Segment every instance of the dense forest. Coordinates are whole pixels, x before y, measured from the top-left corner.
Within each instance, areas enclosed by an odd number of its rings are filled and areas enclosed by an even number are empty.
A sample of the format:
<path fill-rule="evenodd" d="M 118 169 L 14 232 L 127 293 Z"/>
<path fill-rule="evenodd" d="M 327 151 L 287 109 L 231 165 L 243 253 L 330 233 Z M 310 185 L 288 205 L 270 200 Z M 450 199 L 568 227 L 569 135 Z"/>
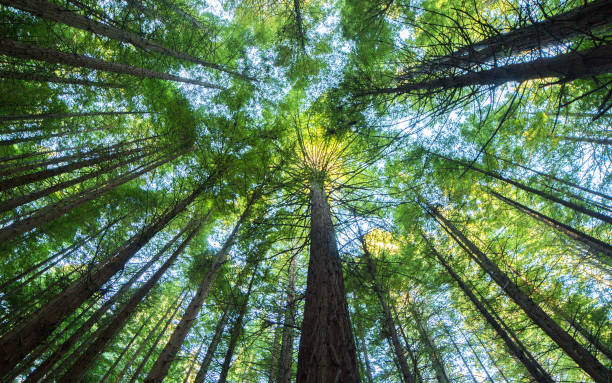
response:
<path fill-rule="evenodd" d="M 0 382 L 353 383 L 612 382 L 612 0 L 0 0 Z"/>

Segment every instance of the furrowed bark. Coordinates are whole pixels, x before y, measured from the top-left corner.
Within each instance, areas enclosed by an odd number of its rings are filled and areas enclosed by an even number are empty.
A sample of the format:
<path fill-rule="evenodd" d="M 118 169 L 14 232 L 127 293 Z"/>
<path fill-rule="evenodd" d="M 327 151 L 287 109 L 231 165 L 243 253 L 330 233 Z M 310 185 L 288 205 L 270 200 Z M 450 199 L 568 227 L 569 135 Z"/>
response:
<path fill-rule="evenodd" d="M 193 79 L 186 78 L 161 72 L 128 65 L 111 62 L 76 54 L 59 51 L 28 43 L 24 43 L 8 39 L 0 39 L 0 53 L 16 58 L 36 60 L 47 62 L 53 64 L 61 64 L 73 67 L 80 67 L 143 78 L 147 78 L 164 80 L 187 83 L 213 89 L 224 89 L 217 85 Z"/>
<path fill-rule="evenodd" d="M 572 337 L 547 314 L 526 294 L 495 264 L 472 242 L 437 210 L 434 206 L 427 205 L 429 212 L 455 240 L 481 267 L 499 286 L 525 313 L 532 321 L 536 324 L 570 357 L 589 375 L 598 383 L 608 383 L 612 378 L 612 372 L 601 364 L 589 351 Z"/>
<path fill-rule="evenodd" d="M 355 345 L 352 332 L 347 304 L 342 271 L 330 209 L 322 183 L 312 181 L 310 187 L 311 222 L 310 235 L 310 258 L 308 272 L 305 304 L 298 359 L 297 383 L 343 382 L 348 383 L 360 382 Z"/>

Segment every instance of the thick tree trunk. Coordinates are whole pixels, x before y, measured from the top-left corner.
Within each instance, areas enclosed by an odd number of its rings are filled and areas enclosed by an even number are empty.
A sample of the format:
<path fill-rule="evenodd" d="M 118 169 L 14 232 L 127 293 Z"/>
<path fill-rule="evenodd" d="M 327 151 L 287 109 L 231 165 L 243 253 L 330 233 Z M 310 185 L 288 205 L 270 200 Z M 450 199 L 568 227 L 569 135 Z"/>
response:
<path fill-rule="evenodd" d="M 186 310 L 163 350 L 152 367 L 144 381 L 146 383 L 162 383 L 182 344 L 197 317 L 206 298 L 218 274 L 219 269 L 225 263 L 236 236 L 241 226 L 247 218 L 255 201 L 260 197 L 259 193 L 255 192 L 249 200 L 245 209 L 235 225 L 232 231 L 222 247 L 216 255 L 212 265 L 201 281 L 197 291 Z"/>
<path fill-rule="evenodd" d="M 0 375 L 9 370 L 49 336 L 66 317 L 97 291 L 116 273 L 124 267 L 131 257 L 135 254 L 156 234 L 164 228 L 202 193 L 207 187 L 210 182 L 206 182 L 169 210 L 158 219 L 146 227 L 122 248 L 105 264 L 97 266 L 73 283 L 26 321 L 0 339 Z"/>
<path fill-rule="evenodd" d="M 39 120 L 50 119 L 60 119 L 78 117 L 108 116 L 131 115 L 147 114 L 150 112 L 142 111 L 111 111 L 107 112 L 86 112 L 80 113 L 76 112 L 54 113 L 46 113 L 34 114 L 18 115 L 0 116 L 0 122 L 19 121 Z"/>
<path fill-rule="evenodd" d="M 97 185 L 82 192 L 40 209 L 30 216 L 26 218 L 16 221 L 0 230 L 0 243 L 12 240 L 27 232 L 50 222 L 60 217 L 69 212 L 73 209 L 85 203 L 93 200 L 103 194 L 156 168 L 177 158 L 185 152 L 178 151 L 173 154 L 167 156 L 147 166 L 141 167 L 127 174 L 109 181 L 105 184 L 101 186 Z"/>
<path fill-rule="evenodd" d="M 178 76 L 156 71 L 128 65 L 111 62 L 76 54 L 63 52 L 47 48 L 32 44 L 6 39 L 0 39 L 0 53 L 13 57 L 22 59 L 44 61 L 53 64 L 61 64 L 73 67 L 85 68 L 126 75 L 142 78 L 151 78 L 192 84 L 201 86 L 206 88 L 219 89 L 224 89 L 217 85 L 197 80 L 185 78 Z"/>
<path fill-rule="evenodd" d="M 434 92 L 440 90 L 447 90 L 473 86 L 497 86 L 509 82 L 523 82 L 528 80 L 549 78 L 553 77 L 571 80 L 581 78 L 586 78 L 612 72 L 612 61 L 608 59 L 612 54 L 612 44 L 608 44 L 575 52 L 567 53 L 548 58 L 541 58 L 528 62 L 513 64 L 461 75 L 422 81 L 410 82 L 391 88 L 375 89 L 361 93 L 362 95 L 373 94 L 401 94 L 416 91 Z"/>
<path fill-rule="evenodd" d="M 124 88 L 124 86 L 117 84 L 78 79 L 41 74 L 30 72 L 29 73 L 10 71 L 0 71 L 0 78 L 15 80 L 58 83 L 65 84 L 82 85 L 106 88 Z"/>
<path fill-rule="evenodd" d="M 310 233 L 310 252 L 304 313 L 298 359 L 297 383 L 341 382 L 346 383 L 360 382 L 355 345 L 352 332 L 347 304 L 342 271 L 330 209 L 322 183 L 312 181 L 310 187 L 311 224 Z"/>
<path fill-rule="evenodd" d="M 139 304 L 149 293 L 168 269 L 171 267 L 198 232 L 204 223 L 210 216 L 210 211 L 205 218 L 199 221 L 173 253 L 155 273 L 150 277 L 148 281 L 135 291 L 128 301 L 123 304 L 113 316 L 111 323 L 107 326 L 101 328 L 92 336 L 96 339 L 81 353 L 79 353 L 77 359 L 58 381 L 60 383 L 77 382 L 81 381 L 83 377 L 98 357 L 105 349 L 108 344 L 123 327 L 135 312 Z"/>
<path fill-rule="evenodd" d="M 297 253 L 293 255 L 290 263 L 288 273 L 288 285 L 287 283 L 285 314 L 283 322 L 283 326 L 280 357 L 279 373 L 277 383 L 290 383 L 292 379 L 293 350 L 293 346 L 296 309 L 296 304 L 295 287 L 297 272 Z"/>
<path fill-rule="evenodd" d="M 32 14 L 36 16 L 64 24 L 110 38 L 119 41 L 131 44 L 136 47 L 146 51 L 156 52 L 161 54 L 197 64 L 227 73 L 240 78 L 247 79 L 244 75 L 227 69 L 220 65 L 208 62 L 195 57 L 166 47 L 156 42 L 145 39 L 134 33 L 116 28 L 112 26 L 101 23 L 73 12 L 56 4 L 42 0 L 1 0 L 0 3 Z"/>
<path fill-rule="evenodd" d="M 608 0 L 599 0 L 557 15 L 551 16 L 545 20 L 517 29 L 490 37 L 457 50 L 451 54 L 432 59 L 416 69 L 427 72 L 452 68 L 468 69 L 475 65 L 483 64 L 490 61 L 530 51 L 544 49 L 554 44 L 560 44 L 567 40 L 590 36 L 594 30 L 607 26 L 612 22 L 612 3 Z"/>
<path fill-rule="evenodd" d="M 231 305 L 228 304 L 220 319 L 215 328 L 215 332 L 204 357 L 197 374 L 194 380 L 194 383 L 204 383 L 210 364 L 211 363 L 219 343 L 220 342 L 229 317 L 229 313 Z"/>
<path fill-rule="evenodd" d="M 609 264 L 612 259 L 612 246 L 602 241 L 588 235 L 567 225 L 553 219 L 543 214 L 529 208 L 519 203 L 501 195 L 494 191 L 489 189 L 488 192 L 493 196 L 522 212 L 547 225 L 564 234 L 573 240 L 579 242 L 585 246 L 596 258 L 601 260 L 605 263 Z M 608 258 L 606 259 L 601 259 L 600 254 L 602 254 Z"/>
<path fill-rule="evenodd" d="M 131 287 L 154 263 L 158 261 L 161 256 L 168 250 L 189 227 L 186 225 L 182 230 L 163 246 L 161 250 L 159 251 L 125 283 L 122 287 L 97 310 L 86 322 L 65 341 L 42 363 L 28 376 L 25 383 L 37 382 L 54 366 L 56 362 L 63 358 L 70 350 L 81 338 L 85 334 L 96 324 L 97 324 L 103 316 Z"/>
<path fill-rule="evenodd" d="M 409 383 L 415 383 L 415 379 L 411 372 L 407 361 L 405 357 L 404 348 L 401 344 L 390 309 L 383 291 L 378 281 L 375 265 L 364 238 L 361 234 L 360 239 L 364 256 L 367 264 L 368 271 L 372 280 L 372 287 L 377 297 L 379 303 L 381 307 L 384 321 L 383 322 L 386 330 L 389 335 L 390 345 L 394 351 L 404 382 Z"/>
<path fill-rule="evenodd" d="M 244 300 L 241 305 L 237 316 L 230 332 L 230 336 L 228 346 L 222 366 L 218 381 L 218 383 L 226 383 L 234 352 L 238 341 L 243 332 L 243 319 L 246 314 L 249 300 L 252 289 L 257 273 L 259 262 L 253 267 L 252 275 L 249 282 L 247 292 L 240 298 Z"/>
<path fill-rule="evenodd" d="M 532 321 L 536 324 L 569 356 L 588 374 L 598 383 L 608 383 L 612 378 L 612 372 L 605 367 L 583 346 L 572 337 L 547 314 L 528 296 L 495 264 L 485 254 L 434 207 L 428 206 L 430 212 L 442 226 L 456 241 L 481 267 L 498 285 L 525 313 Z"/>

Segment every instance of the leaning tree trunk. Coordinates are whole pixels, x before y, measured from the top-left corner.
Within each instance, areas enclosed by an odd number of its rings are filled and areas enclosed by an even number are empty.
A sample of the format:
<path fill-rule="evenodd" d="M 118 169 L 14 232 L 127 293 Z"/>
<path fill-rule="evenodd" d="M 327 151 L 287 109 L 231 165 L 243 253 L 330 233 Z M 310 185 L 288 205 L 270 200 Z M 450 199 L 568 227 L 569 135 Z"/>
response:
<path fill-rule="evenodd" d="M 565 136 L 561 136 L 563 137 L 557 137 L 562 141 L 581 142 L 588 143 L 592 143 L 600 145 L 608 146 L 612 145 L 612 138 L 590 137 Z"/>
<path fill-rule="evenodd" d="M 128 343 L 124 347 L 119 355 L 100 380 L 100 383 L 104 383 L 114 371 L 114 370 L 121 361 L 125 355 L 131 348 L 132 345 L 140 335 L 146 325 L 152 318 L 153 314 L 151 314 L 144 320 L 143 320 L 141 325 L 130 339 Z"/>
<path fill-rule="evenodd" d="M 118 84 L 101 82 L 86 80 L 48 75 L 30 72 L 26 73 L 22 72 L 8 71 L 0 71 L 0 78 L 7 79 L 27 81 L 59 83 L 65 84 L 82 85 L 106 88 L 124 88 L 124 86 Z"/>
<path fill-rule="evenodd" d="M 92 336 L 93 342 L 83 350 L 79 349 L 75 352 L 77 359 L 58 381 L 65 382 L 80 381 L 100 354 L 104 351 L 105 347 L 122 328 L 128 320 L 135 312 L 139 303 L 145 298 L 163 275 L 173 264 L 209 217 L 211 213 L 210 211 L 205 218 L 196 223 L 193 221 L 189 223 L 190 232 L 169 258 L 164 263 L 149 279 L 149 280 L 136 290 L 130 298 L 123 304 L 113 316 L 110 323 L 106 326 L 101 326 Z M 159 258 L 170 246 L 168 243 L 154 258 Z M 155 262 L 148 261 L 148 266 Z M 177 238 L 183 233 L 179 233 L 175 238 Z"/>
<path fill-rule="evenodd" d="M 360 382 L 355 345 L 352 332 L 347 304 L 342 271 L 331 214 L 322 182 L 312 180 L 310 187 L 311 225 L 310 230 L 310 252 L 304 313 L 298 359 L 297 383 L 343 382 L 348 383 Z"/>
<path fill-rule="evenodd" d="M 218 274 L 218 271 L 225 262 L 239 229 L 250 213 L 252 206 L 259 197 L 259 193 L 255 192 L 249 200 L 245 209 L 235 225 L 232 231 L 222 247 L 216 255 L 212 265 L 209 270 L 204 276 L 196 292 L 184 313 L 179 323 L 173 332 L 170 338 L 145 379 L 144 383 L 161 383 L 165 378 L 183 342 L 197 317 L 208 294 Z"/>
<path fill-rule="evenodd" d="M 360 235 L 360 239 L 364 256 L 366 260 L 368 271 L 372 280 L 372 287 L 377 297 L 379 303 L 382 310 L 384 322 L 384 327 L 389 335 L 390 345 L 394 352 L 399 365 L 399 369 L 405 383 L 415 383 L 415 379 L 411 372 L 407 361 L 405 357 L 404 349 L 400 341 L 391 312 L 384 293 L 380 285 L 379 284 L 374 263 L 363 235 Z"/>
<path fill-rule="evenodd" d="M 598 259 L 609 264 L 612 259 L 612 246 L 583 232 L 580 231 L 527 207 L 519 203 L 501 195 L 493 190 L 489 189 L 489 194 L 522 212 L 562 233 L 573 240 L 581 243 Z M 607 259 L 600 259 L 600 253 L 607 257 Z"/>
<path fill-rule="evenodd" d="M 253 284 L 257 275 L 257 272 L 259 261 L 257 263 L 254 267 L 247 291 L 241 298 L 244 299 L 239 309 L 239 313 L 235 320 L 231 330 L 228 345 L 223 364 L 222 365 L 218 383 L 224 383 L 226 382 L 235 349 L 238 341 L 243 332 L 243 321 L 246 314 L 250 295 L 252 291 Z"/>
<path fill-rule="evenodd" d="M 118 41 L 128 43 L 145 51 L 155 52 L 182 60 L 192 62 L 210 68 L 224 72 L 243 79 L 247 79 L 246 76 L 234 71 L 229 70 L 220 65 L 208 62 L 198 58 L 166 47 L 156 42 L 145 39 L 134 33 L 101 23 L 73 12 L 70 10 L 53 3 L 42 0 L 1 0 L 0 2 L 8 6 L 27 12 L 34 14 L 35 16 L 43 18 L 68 25 L 72 27 L 95 33 Z"/>
<path fill-rule="evenodd" d="M 208 370 L 208 369 L 216 351 L 218 345 L 221 339 L 229 317 L 229 313 L 231 305 L 228 304 L 220 319 L 215 328 L 215 332 L 209 346 L 194 380 L 194 383 L 204 383 Z"/>
<path fill-rule="evenodd" d="M 44 61 L 53 64 L 60 64 L 75 67 L 84 68 L 127 75 L 142 78 L 148 78 L 187 83 L 201 86 L 206 88 L 219 89 L 223 89 L 220 86 L 202 81 L 191 79 L 156 71 L 128 65 L 111 62 L 72 53 L 68 53 L 51 49 L 36 45 L 8 39 L 0 39 L 0 53 L 12 57 L 30 60 L 35 60 Z"/>
<path fill-rule="evenodd" d="M 573 79 L 586 78 L 612 72 L 612 61 L 608 59 L 612 54 L 612 44 L 602 45 L 601 46 L 563 54 L 547 58 L 541 58 L 528 62 L 512 64 L 508 65 L 466 74 L 421 81 L 410 82 L 391 88 L 374 89 L 362 92 L 361 95 L 374 94 L 401 94 L 416 91 L 433 92 L 439 90 L 449 90 L 472 86 L 497 86 L 509 82 L 523 82 L 528 80 L 548 78 L 552 77 Z"/>
<path fill-rule="evenodd" d="M 205 183 L 155 221 L 146 227 L 122 248 L 105 265 L 99 265 L 85 275 L 74 282 L 27 320 L 0 339 L 0 376 L 9 370 L 49 336 L 66 317 L 103 286 L 114 275 L 125 266 L 131 257 L 135 254 L 156 234 L 164 228 L 202 193 L 207 188 L 209 181 Z"/>
<path fill-rule="evenodd" d="M 435 208 L 429 205 L 428 209 L 441 225 L 455 240 L 520 308 L 522 308 L 526 315 L 536 324 L 569 356 L 588 374 L 598 383 L 608 383 L 612 378 L 612 372 L 605 367 L 583 346 L 572 337 L 526 294 L 485 254 Z"/>
<path fill-rule="evenodd" d="M 281 345 L 279 373 L 277 383 L 290 383 L 292 378 L 293 350 L 293 345 L 296 309 L 295 287 L 297 271 L 297 253 L 293 255 L 289 266 L 286 303 Z"/>

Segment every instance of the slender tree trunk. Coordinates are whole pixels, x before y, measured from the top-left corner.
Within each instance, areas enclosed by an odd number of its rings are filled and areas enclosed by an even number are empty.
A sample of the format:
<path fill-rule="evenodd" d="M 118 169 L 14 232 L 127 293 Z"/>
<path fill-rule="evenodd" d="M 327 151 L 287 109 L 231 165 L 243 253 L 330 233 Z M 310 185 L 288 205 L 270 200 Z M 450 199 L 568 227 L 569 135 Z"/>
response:
<path fill-rule="evenodd" d="M 187 371 L 183 380 L 183 383 L 188 383 L 195 365 L 199 356 L 204 345 L 204 342 L 201 342 L 199 347 L 198 348 L 189 365 L 189 367 Z"/>
<path fill-rule="evenodd" d="M 303 23 L 301 9 L 300 4 L 300 0 L 293 0 L 295 18 L 297 27 L 298 39 L 300 46 L 301 50 L 304 51 L 305 49 L 305 36 L 303 28 Z"/>
<path fill-rule="evenodd" d="M 447 334 L 451 343 L 457 352 L 464 366 L 468 372 L 471 378 L 474 383 L 479 383 L 477 379 L 475 377 L 469 365 L 465 359 L 461 350 L 458 346 L 454 339 L 454 336 L 444 323 L 442 323 L 443 328 L 444 326 L 445 331 Z"/>
<path fill-rule="evenodd" d="M 312 180 L 310 187 L 311 225 L 310 230 L 310 258 L 308 270 L 305 304 L 298 359 L 297 383 L 341 382 L 346 383 L 360 382 L 355 345 L 348 311 L 342 271 L 330 209 L 322 182 Z"/>
<path fill-rule="evenodd" d="M 109 299 L 76 331 L 64 342 L 41 364 L 28 376 L 25 383 L 37 382 L 54 366 L 56 362 L 63 358 L 70 350 L 94 325 L 98 323 L 103 316 L 131 287 L 153 264 L 159 260 L 159 259 L 184 233 L 189 227 L 187 224 L 182 230 L 163 246 L 161 250 L 142 267 Z M 79 350 L 84 350 L 86 346 L 80 347 Z"/>
<path fill-rule="evenodd" d="M 425 71 L 432 71 L 451 68 L 467 68 L 501 58 L 538 49 L 544 49 L 554 44 L 558 44 L 570 39 L 591 36 L 593 30 L 607 26 L 612 22 L 612 13 L 609 0 L 592 1 L 585 5 L 557 15 L 547 17 L 547 19 L 509 32 L 498 34 L 462 48 L 448 55 L 430 60 L 419 68 Z"/>
<path fill-rule="evenodd" d="M 509 178 L 504 177 L 494 172 L 485 170 L 463 161 L 453 159 L 448 157 L 440 156 L 440 157 L 485 175 L 515 186 L 520 189 L 539 196 L 553 202 L 560 204 L 569 208 L 576 212 L 584 214 L 608 223 L 612 225 L 612 218 L 606 215 L 592 210 L 569 201 L 567 201 L 554 195 L 534 188 Z"/>
<path fill-rule="evenodd" d="M 510 383 L 510 382 L 503 372 L 502 370 L 493 356 L 490 351 L 490 349 L 479 337 L 477 332 L 472 333 L 478 342 L 478 343 L 481 347 L 486 353 L 488 358 L 492 363 L 495 367 L 506 383 Z"/>
<path fill-rule="evenodd" d="M 95 186 L 51 205 L 48 205 L 38 210 L 32 215 L 26 218 L 16 221 L 0 230 L 0 243 L 12 240 L 27 232 L 50 222 L 62 216 L 77 207 L 96 198 L 105 193 L 154 169 L 177 158 L 185 152 L 178 151 L 175 153 L 167 156 L 147 166 L 142 167 L 132 172 L 117 178 L 113 179 L 101 186 Z"/>
<path fill-rule="evenodd" d="M 364 366 L 367 383 L 373 383 L 372 369 L 371 368 L 369 358 L 368 356 L 366 343 L 364 338 L 362 329 L 358 328 L 357 331 L 358 335 L 359 343 L 361 343 L 361 348 Z M 359 344 L 356 346 L 359 347 Z"/>
<path fill-rule="evenodd" d="M 372 288 L 376 295 L 382 310 L 384 321 L 384 325 L 389 335 L 390 345 L 394 351 L 403 379 L 406 383 L 414 383 L 415 379 L 410 370 L 410 368 L 404 354 L 404 348 L 401 344 L 389 306 L 387 303 L 384 292 L 379 284 L 374 263 L 363 235 L 360 235 L 360 239 L 364 256 L 366 260 L 368 271 L 372 280 Z"/>
<path fill-rule="evenodd" d="M 178 352 L 183 342 L 197 317 L 206 298 L 218 274 L 219 270 L 226 260 L 230 249 L 241 226 L 248 216 L 253 205 L 260 195 L 256 191 L 249 200 L 245 209 L 235 225 L 232 231 L 222 247 L 216 255 L 215 259 L 209 270 L 202 279 L 197 291 L 186 310 L 163 350 L 152 367 L 144 381 L 146 383 L 161 383 L 166 376 L 171 365 L 175 359 Z"/>
<path fill-rule="evenodd" d="M 158 349 L 157 347 L 159 343 L 162 338 L 166 333 L 166 331 L 172 322 L 173 322 L 174 318 L 179 311 L 182 306 L 183 301 L 186 299 L 186 295 L 177 306 L 169 319 L 165 324 L 161 331 L 158 335 L 153 343 L 143 358 L 143 359 L 134 373 L 129 382 L 132 383 L 136 381 L 153 353 L 155 351 Z M 115 381 L 118 382 L 119 378 Z"/>
<path fill-rule="evenodd" d="M 82 85 L 106 88 L 123 88 L 125 87 L 119 84 L 101 82 L 63 77 L 41 74 L 31 72 L 27 73 L 11 71 L 0 71 L 0 78 L 15 80 L 31 81 L 38 82 L 46 82 L 78 85 Z"/>
<path fill-rule="evenodd" d="M 361 95 L 374 94 L 401 94 L 416 91 L 422 91 L 431 92 L 439 90 L 445 90 L 456 89 L 471 86 L 497 86 L 509 82 L 523 82 L 529 80 L 555 77 L 567 79 L 577 79 L 591 77 L 612 72 L 612 63 L 609 59 L 612 54 L 612 44 L 576 51 L 547 58 L 541 58 L 528 62 L 513 64 L 461 75 L 446 77 L 418 82 L 410 82 L 391 88 L 383 88 L 362 92 Z"/>
<path fill-rule="evenodd" d="M 73 283 L 60 294 L 22 324 L 0 339 L 0 375 L 9 370 L 53 332 L 61 322 L 65 318 L 105 284 L 116 273 L 121 270 L 131 257 L 137 252 L 156 234 L 178 215 L 200 195 L 208 186 L 209 182 L 205 182 L 188 196 L 139 233 L 125 246 L 121 249 L 104 265 L 99 265 L 82 277 Z"/>
<path fill-rule="evenodd" d="M 22 144 L 28 142 L 36 141 L 39 142 L 43 140 L 48 139 L 68 136 L 73 135 L 93 132 L 103 130 L 107 127 L 96 127 L 98 128 L 93 128 L 74 131 L 70 130 L 62 131 L 57 133 L 44 135 L 28 136 L 23 136 L 15 138 L 12 138 L 0 141 L 0 146 L 9 146 L 17 144 Z"/>
<path fill-rule="evenodd" d="M 135 312 L 139 304 L 149 293 L 168 269 L 169 269 L 182 253 L 189 243 L 199 231 L 203 224 L 210 217 L 212 210 L 207 214 L 206 218 L 199 221 L 173 253 L 145 284 L 142 285 L 118 311 L 113 317 L 111 323 L 104 328 L 100 328 L 94 335 L 96 338 L 84 352 L 80 353 L 77 359 L 58 381 L 60 383 L 76 382 L 81 381 L 86 372 L 90 369 L 92 365 L 108 344 L 123 327 Z"/>
<path fill-rule="evenodd" d="M 573 240 L 579 242 L 585 246 L 596 258 L 601 260 L 606 263 L 610 263 L 612 259 L 612 246 L 602 241 L 588 235 L 567 225 L 553 219 L 543 214 L 529 208 L 519 203 L 501 195 L 495 191 L 488 189 L 489 194 L 522 212 L 564 234 Z M 600 254 L 604 255 L 607 259 L 601 259 Z"/>
<path fill-rule="evenodd" d="M 133 76 L 143 78 L 151 78 L 192 84 L 214 89 L 223 89 L 220 86 L 202 81 L 191 79 L 156 71 L 128 65 L 111 62 L 76 54 L 63 52 L 47 48 L 32 44 L 6 39 L 0 39 L 0 53 L 13 57 L 29 60 L 35 60 L 44 61 L 53 64 L 61 64 L 73 67 L 87 68 L 102 71 Z"/>
<path fill-rule="evenodd" d="M 228 348 L 225 355 L 224 361 L 222 365 L 218 383 L 224 383 L 226 382 L 235 349 L 238 341 L 243 332 L 243 319 L 246 314 L 249 300 L 255 278 L 256 278 L 259 261 L 256 262 L 258 263 L 254 266 L 252 275 L 248 287 L 247 291 L 242 298 L 244 300 L 241 305 L 237 316 L 232 327 L 228 344 Z"/>
<path fill-rule="evenodd" d="M 458 330 L 461 334 L 465 340 L 470 350 L 474 356 L 478 363 L 485 373 L 485 376 L 486 374 L 488 380 L 492 383 L 494 383 L 494 381 L 479 356 L 477 352 L 469 340 L 469 339 L 459 328 Z"/>
<path fill-rule="evenodd" d="M 76 117 L 108 116 L 131 115 L 135 115 L 146 114 L 151 113 L 146 111 L 111 111 L 107 112 L 88 112 L 78 113 L 80 112 L 48 113 L 34 114 L 18 115 L 0 116 L 0 122 L 15 121 L 44 120 L 45 119 L 60 119 Z"/>
<path fill-rule="evenodd" d="M 144 328 L 151 318 L 151 314 L 146 320 L 142 321 L 141 325 L 130 339 L 130 340 L 126 345 L 110 367 L 101 379 L 100 382 L 101 383 L 105 382 L 109 377 L 128 351 L 139 336 Z"/>
<path fill-rule="evenodd" d="M 134 33 L 92 20 L 53 3 L 42 0 L 1 0 L 0 2 L 6 5 L 35 15 L 35 16 L 61 23 L 119 41 L 131 44 L 136 47 L 146 51 L 155 52 L 178 59 L 198 64 L 205 67 L 221 71 L 243 79 L 247 79 L 244 75 L 227 69 L 220 65 L 208 62 L 198 58 L 166 47 L 156 42 L 145 39 Z"/>
<path fill-rule="evenodd" d="M 278 309 L 277 318 L 275 326 L 274 335 L 271 347 L 270 356 L 270 362 L 268 368 L 268 383 L 276 383 L 279 369 L 279 344 L 281 340 L 281 332 L 282 334 L 281 322 L 283 318 L 283 310 L 279 307 Z"/>
<path fill-rule="evenodd" d="M 293 346 L 296 309 L 296 304 L 295 287 L 297 272 L 297 252 L 292 258 L 289 266 L 285 314 L 283 324 L 279 374 L 277 383 L 290 383 L 292 379 L 293 350 Z"/>
<path fill-rule="evenodd" d="M 612 378 L 612 372 L 605 367 L 583 346 L 572 337 L 547 314 L 528 296 L 471 241 L 449 221 L 432 206 L 428 206 L 429 211 L 440 222 L 442 226 L 456 241 L 481 267 L 518 306 L 522 308 L 526 315 L 536 324 L 588 374 L 598 383 L 608 383 Z"/>
<path fill-rule="evenodd" d="M 563 136 L 558 138 L 562 141 L 581 142 L 588 143 L 592 143 L 600 145 L 608 146 L 612 145 L 612 138 L 590 137 L 565 136 Z"/>
<path fill-rule="evenodd" d="M 206 377 L 208 369 L 216 351 L 218 345 L 221 339 L 226 325 L 229 317 L 229 313 L 231 305 L 228 304 L 220 319 L 215 328 L 215 332 L 204 357 L 197 374 L 194 380 L 194 383 L 203 383 Z"/>

